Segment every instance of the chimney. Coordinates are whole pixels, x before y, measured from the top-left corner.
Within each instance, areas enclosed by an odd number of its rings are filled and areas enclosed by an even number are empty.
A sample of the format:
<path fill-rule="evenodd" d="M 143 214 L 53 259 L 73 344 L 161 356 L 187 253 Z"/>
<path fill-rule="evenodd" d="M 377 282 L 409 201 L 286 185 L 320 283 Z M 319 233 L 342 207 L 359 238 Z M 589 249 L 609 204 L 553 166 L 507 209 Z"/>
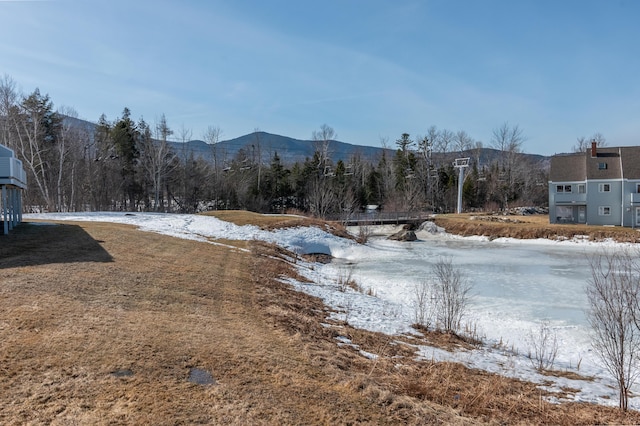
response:
<path fill-rule="evenodd" d="M 594 139 L 591 143 L 591 157 L 593 158 L 597 157 L 597 143 Z"/>

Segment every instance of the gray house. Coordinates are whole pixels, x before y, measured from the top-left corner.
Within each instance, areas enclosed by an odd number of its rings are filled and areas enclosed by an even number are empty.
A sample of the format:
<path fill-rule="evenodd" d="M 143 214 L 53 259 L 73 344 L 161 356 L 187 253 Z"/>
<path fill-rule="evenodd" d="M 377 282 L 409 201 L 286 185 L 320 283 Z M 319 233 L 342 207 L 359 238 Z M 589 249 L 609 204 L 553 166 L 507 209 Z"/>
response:
<path fill-rule="evenodd" d="M 551 157 L 549 184 L 549 207 L 550 223 L 578 223 L 594 225 L 612 225 L 634 227 L 640 227 L 640 146 L 626 147 L 598 147 L 593 142 L 591 148 L 584 153 L 562 154 Z"/>
<path fill-rule="evenodd" d="M 16 158 L 13 151 L 3 145 L 0 146 L 0 219 L 3 223 L 1 234 L 7 234 L 15 226 L 22 221 L 22 191 L 26 188 L 27 184 L 26 174 L 23 168 L 21 161 Z"/>

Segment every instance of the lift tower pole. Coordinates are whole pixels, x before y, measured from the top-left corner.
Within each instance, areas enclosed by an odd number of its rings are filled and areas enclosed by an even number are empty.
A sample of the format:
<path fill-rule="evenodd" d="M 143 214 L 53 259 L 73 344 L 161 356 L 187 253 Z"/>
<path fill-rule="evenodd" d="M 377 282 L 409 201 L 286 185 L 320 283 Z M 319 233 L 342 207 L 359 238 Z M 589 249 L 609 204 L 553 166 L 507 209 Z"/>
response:
<path fill-rule="evenodd" d="M 459 170 L 458 188 L 457 207 L 457 212 L 459 215 L 462 211 L 462 194 L 464 179 L 464 169 L 469 166 L 469 162 L 470 158 L 469 157 L 465 158 L 459 158 L 454 161 L 453 166 Z"/>

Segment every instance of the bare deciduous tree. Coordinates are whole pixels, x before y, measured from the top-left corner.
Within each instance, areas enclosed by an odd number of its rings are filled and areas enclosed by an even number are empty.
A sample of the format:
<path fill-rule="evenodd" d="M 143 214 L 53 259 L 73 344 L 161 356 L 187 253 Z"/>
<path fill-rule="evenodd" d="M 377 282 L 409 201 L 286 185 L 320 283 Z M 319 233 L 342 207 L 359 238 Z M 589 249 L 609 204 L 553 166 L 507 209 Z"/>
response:
<path fill-rule="evenodd" d="M 417 211 L 424 202 L 425 196 L 423 188 L 418 179 L 408 179 L 405 185 L 404 190 L 404 205 L 406 211 Z"/>
<path fill-rule="evenodd" d="M 10 144 L 11 139 L 10 138 L 11 131 L 9 119 L 10 112 L 16 105 L 18 101 L 19 95 L 17 90 L 15 81 L 9 76 L 6 73 L 1 80 L 0 78 L 0 144 L 13 148 Z"/>
<path fill-rule="evenodd" d="M 592 135 L 591 140 L 592 142 L 596 142 L 596 146 L 603 147 L 607 145 L 607 143 L 606 139 L 603 134 L 599 132 L 596 132 Z"/>
<path fill-rule="evenodd" d="M 573 152 L 578 153 L 582 153 L 586 151 L 589 147 L 589 142 L 586 137 L 582 136 L 577 138 L 576 143 L 572 148 Z"/>
<path fill-rule="evenodd" d="M 440 258 L 433 266 L 433 272 L 434 278 L 432 284 L 432 295 L 434 299 L 435 307 L 435 315 L 438 327 L 448 333 L 457 333 L 460 329 L 462 319 L 468 306 L 472 284 L 464 277 L 459 269 L 455 267 L 451 258 Z"/>
<path fill-rule="evenodd" d="M 498 187 L 503 204 L 503 208 L 507 209 L 510 200 L 517 197 L 516 185 L 521 171 L 517 167 L 519 162 L 522 144 L 526 139 L 521 128 L 518 125 L 512 126 L 505 122 L 499 127 L 493 130 L 491 146 L 500 151 L 500 157 L 498 165 L 500 175 L 499 180 L 501 183 Z"/>
<path fill-rule="evenodd" d="M 428 128 L 427 133 L 425 137 L 426 138 L 431 142 L 432 146 L 434 146 L 434 145 L 440 136 L 440 133 L 435 125 L 433 125 Z"/>
<path fill-rule="evenodd" d="M 315 144 L 315 150 L 318 154 L 319 160 L 319 166 L 322 170 L 330 165 L 331 158 L 330 143 L 337 138 L 337 134 L 333 128 L 327 124 L 323 124 L 320 129 L 312 132 L 312 139 Z"/>
<path fill-rule="evenodd" d="M 439 136 L 435 141 L 435 150 L 444 153 L 449 152 L 450 147 L 454 140 L 455 135 L 451 130 L 444 129 L 439 132 Z"/>
<path fill-rule="evenodd" d="M 591 147 L 591 143 L 595 142 L 598 147 L 606 146 L 607 144 L 606 139 L 602 133 L 597 132 L 593 134 L 591 138 L 587 138 L 583 136 L 577 138 L 576 144 L 573 146 L 572 150 L 577 153 L 582 152 L 586 152 Z"/>
<path fill-rule="evenodd" d="M 311 213 L 317 217 L 324 218 L 327 216 L 335 202 L 335 194 L 332 188 L 323 181 L 323 179 L 317 178 L 312 181 L 312 182 L 309 188 L 307 201 Z"/>
<path fill-rule="evenodd" d="M 640 285 L 640 279 L 637 256 L 632 256 L 629 251 L 599 253 L 590 258 L 591 277 L 586 288 L 589 305 L 587 316 L 593 332 L 592 345 L 605 367 L 617 382 L 619 395 L 619 408 L 625 412 L 628 408 L 628 401 L 631 388 L 638 376 L 638 357 L 640 349 L 640 330 L 636 325 L 638 292 Z"/>
<path fill-rule="evenodd" d="M 505 122 L 499 127 L 493 130 L 491 143 L 494 148 L 505 153 L 519 152 L 522 144 L 525 140 L 522 129 L 518 125 L 512 126 Z"/>
<path fill-rule="evenodd" d="M 221 195 L 222 178 L 221 173 L 224 169 L 224 166 L 227 160 L 227 153 L 218 145 L 222 132 L 221 127 L 210 125 L 204 133 L 203 137 L 205 142 L 211 146 L 212 157 L 213 161 L 213 182 L 214 208 L 216 211 L 219 207 Z"/>
<path fill-rule="evenodd" d="M 78 126 L 73 124 L 72 120 L 78 118 L 78 113 L 71 107 L 63 106 L 58 109 L 57 113 L 62 119 L 57 138 L 57 143 L 54 150 L 57 157 L 56 184 L 56 192 L 57 210 L 62 211 L 71 210 L 76 202 L 76 197 L 77 177 L 80 161 L 83 155 L 84 148 L 88 143 L 89 138 L 87 132 Z"/>
<path fill-rule="evenodd" d="M 222 134 L 222 130 L 217 126 L 208 126 L 203 135 L 204 141 L 211 146 L 214 165 L 216 168 L 219 166 L 219 162 L 225 159 L 220 156 L 224 153 L 219 152 L 219 148 L 217 145 L 220 140 Z"/>
<path fill-rule="evenodd" d="M 148 135 L 144 135 L 141 139 L 142 151 L 143 158 L 142 165 L 148 176 L 151 182 L 153 191 L 153 210 L 156 211 L 164 210 L 161 205 L 161 192 L 165 181 L 169 174 L 177 165 L 175 161 L 176 155 L 168 144 L 168 137 L 174 133 L 168 126 L 164 113 L 155 126 L 154 132 L 155 140 Z"/>
<path fill-rule="evenodd" d="M 473 138 L 466 133 L 468 132 L 461 130 L 456 133 L 454 138 L 456 150 L 461 154 L 465 151 L 471 148 L 473 144 Z"/>
<path fill-rule="evenodd" d="M 413 296 L 414 320 L 417 325 L 428 329 L 432 326 L 432 318 L 433 310 L 431 305 L 432 299 L 432 286 L 429 280 L 423 280 L 415 284 L 414 289 Z"/>
<path fill-rule="evenodd" d="M 530 332 L 528 338 L 531 348 L 529 355 L 533 365 L 538 371 L 548 370 L 552 368 L 556 358 L 559 346 L 556 333 L 550 326 L 550 322 L 546 320 L 541 322 L 538 328 Z"/>
<path fill-rule="evenodd" d="M 55 210 L 54 197 L 51 196 L 52 176 L 51 162 L 53 149 L 56 143 L 57 132 L 61 122 L 60 117 L 53 110 L 53 105 L 48 95 L 41 95 L 38 88 L 33 93 L 23 98 L 21 103 L 12 109 L 9 118 L 15 141 L 14 146 L 27 169 L 30 177 L 38 189 L 38 194 L 43 205 L 50 210 Z"/>

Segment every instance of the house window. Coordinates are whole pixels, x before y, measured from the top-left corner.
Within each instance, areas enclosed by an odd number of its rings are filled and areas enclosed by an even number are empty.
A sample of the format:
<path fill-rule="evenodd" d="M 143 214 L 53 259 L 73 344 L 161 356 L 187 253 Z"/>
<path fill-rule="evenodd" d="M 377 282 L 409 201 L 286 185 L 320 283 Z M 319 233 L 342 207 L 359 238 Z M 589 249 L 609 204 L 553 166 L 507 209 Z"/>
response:
<path fill-rule="evenodd" d="M 637 184 L 636 185 L 636 193 L 640 193 L 640 183 L 639 183 Z"/>
<path fill-rule="evenodd" d="M 610 184 L 606 183 L 600 183 L 599 186 L 599 192 L 610 192 L 611 188 L 610 189 Z"/>
<path fill-rule="evenodd" d="M 579 184 L 578 187 L 578 193 L 582 194 L 586 193 L 586 188 L 585 184 Z"/>
<path fill-rule="evenodd" d="M 571 185 L 557 185 L 556 190 L 557 193 L 564 193 L 562 192 L 568 193 L 572 192 L 572 188 Z"/>
<path fill-rule="evenodd" d="M 609 206 L 599 206 L 598 211 L 599 216 L 609 216 L 611 213 L 611 207 Z"/>
<path fill-rule="evenodd" d="M 598 169 L 601 170 L 606 170 L 607 168 L 607 163 L 605 162 L 599 162 L 598 165 Z"/>
<path fill-rule="evenodd" d="M 573 207 L 569 206 L 556 206 L 556 223 L 570 223 L 574 221 L 573 218 Z"/>

